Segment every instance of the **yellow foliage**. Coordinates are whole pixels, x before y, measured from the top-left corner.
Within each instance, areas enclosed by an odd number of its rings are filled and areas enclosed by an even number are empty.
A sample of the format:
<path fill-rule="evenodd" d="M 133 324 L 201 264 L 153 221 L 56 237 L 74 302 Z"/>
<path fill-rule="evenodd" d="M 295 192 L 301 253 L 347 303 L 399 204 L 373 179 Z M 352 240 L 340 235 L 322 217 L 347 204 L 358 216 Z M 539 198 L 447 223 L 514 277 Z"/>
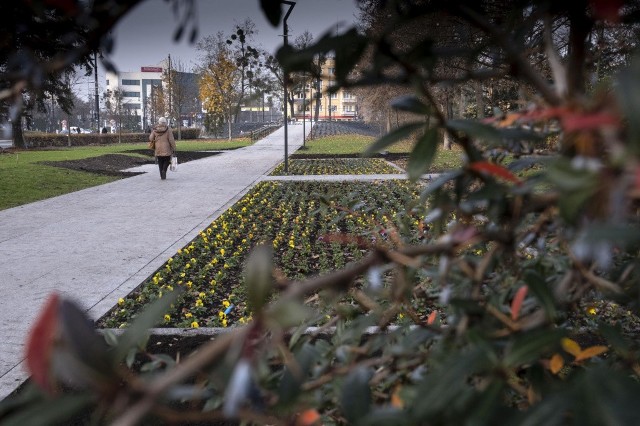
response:
<path fill-rule="evenodd" d="M 203 108 L 211 113 L 223 114 L 228 117 L 231 115 L 232 107 L 238 96 L 237 87 L 240 77 L 238 68 L 226 51 L 220 50 L 214 57 L 210 64 L 202 73 L 200 81 L 200 97 L 202 101 Z"/>
<path fill-rule="evenodd" d="M 554 354 L 550 360 L 550 364 L 549 366 L 550 370 L 553 374 L 557 374 L 563 367 L 564 365 L 564 361 L 563 357 L 559 354 Z"/>

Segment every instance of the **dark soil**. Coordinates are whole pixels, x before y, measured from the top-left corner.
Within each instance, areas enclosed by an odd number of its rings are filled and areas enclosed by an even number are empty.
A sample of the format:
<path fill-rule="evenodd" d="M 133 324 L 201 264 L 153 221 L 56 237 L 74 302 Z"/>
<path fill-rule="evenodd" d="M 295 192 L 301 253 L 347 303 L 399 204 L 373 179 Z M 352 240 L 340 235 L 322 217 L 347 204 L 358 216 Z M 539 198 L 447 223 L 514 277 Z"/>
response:
<path fill-rule="evenodd" d="M 347 134 L 356 134 L 376 137 L 381 136 L 378 128 L 369 125 L 363 122 L 355 121 L 347 121 L 343 122 L 333 121 L 328 122 L 320 122 L 316 123 L 311 132 L 310 139 L 315 139 L 329 136 Z"/>
<path fill-rule="evenodd" d="M 140 172 L 127 172 L 122 170 L 124 170 L 146 164 L 151 164 L 155 162 L 150 150 L 146 149 L 132 150 L 126 152 L 145 155 L 146 158 L 137 157 L 123 154 L 110 154 L 78 160 L 74 160 L 50 162 L 41 162 L 41 164 L 104 175 L 112 176 L 127 177 L 134 176 L 142 173 Z M 186 151 L 177 153 L 179 163 L 184 163 L 218 154 L 221 152 L 198 152 Z"/>

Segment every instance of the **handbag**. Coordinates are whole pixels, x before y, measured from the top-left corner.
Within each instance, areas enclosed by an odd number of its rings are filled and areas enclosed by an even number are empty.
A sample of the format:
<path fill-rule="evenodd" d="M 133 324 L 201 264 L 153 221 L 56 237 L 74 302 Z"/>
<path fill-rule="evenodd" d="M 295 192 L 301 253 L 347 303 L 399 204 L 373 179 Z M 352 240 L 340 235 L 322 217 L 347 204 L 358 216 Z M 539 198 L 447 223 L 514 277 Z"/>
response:
<path fill-rule="evenodd" d="M 155 140 L 150 140 L 148 144 L 149 149 L 154 150 L 155 150 Z"/>
<path fill-rule="evenodd" d="M 172 157 L 171 155 L 170 170 L 173 171 L 177 171 L 177 164 L 178 164 L 177 160 L 177 156 L 173 155 Z"/>

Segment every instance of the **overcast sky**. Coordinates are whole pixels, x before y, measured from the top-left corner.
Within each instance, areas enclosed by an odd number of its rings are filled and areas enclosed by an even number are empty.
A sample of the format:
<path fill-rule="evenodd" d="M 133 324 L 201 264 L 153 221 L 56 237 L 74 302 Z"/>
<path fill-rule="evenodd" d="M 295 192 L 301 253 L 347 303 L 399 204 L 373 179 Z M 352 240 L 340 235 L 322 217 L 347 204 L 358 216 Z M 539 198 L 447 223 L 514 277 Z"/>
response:
<path fill-rule="evenodd" d="M 177 23 L 169 3 L 162 0 L 146 0 L 138 6 L 118 24 L 115 30 L 115 47 L 112 57 L 114 63 L 120 71 L 139 71 L 141 66 L 156 64 L 171 54 L 172 58 L 180 60 L 187 69 L 198 62 L 198 54 L 194 45 L 190 45 L 185 36 L 179 43 L 172 42 Z M 236 25 L 249 18 L 255 23 L 258 33 L 255 37 L 256 44 L 272 52 L 282 43 L 282 25 L 277 28 L 270 27 L 259 6 L 259 0 L 196 0 L 198 33 L 200 38 L 222 31 L 230 35 Z M 356 22 L 357 9 L 355 0 L 296 0 L 296 4 L 288 20 L 291 43 L 296 36 L 308 30 L 317 38 L 340 23 L 339 29 L 343 30 Z"/>

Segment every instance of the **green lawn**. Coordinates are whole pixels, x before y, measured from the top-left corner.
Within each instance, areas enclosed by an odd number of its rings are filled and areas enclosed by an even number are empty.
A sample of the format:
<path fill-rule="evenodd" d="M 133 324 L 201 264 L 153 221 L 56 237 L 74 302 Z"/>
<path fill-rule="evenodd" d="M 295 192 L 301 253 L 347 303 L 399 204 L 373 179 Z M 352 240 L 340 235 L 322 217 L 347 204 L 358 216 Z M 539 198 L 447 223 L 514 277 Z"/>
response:
<path fill-rule="evenodd" d="M 376 138 L 367 136 L 357 135 L 341 135 L 331 136 L 306 142 L 306 147 L 299 150 L 298 153 L 303 154 L 360 154 L 370 145 L 376 140 Z M 413 146 L 413 142 L 407 141 L 403 141 L 389 147 L 388 151 L 394 153 L 409 153 Z"/>
<path fill-rule="evenodd" d="M 0 154 L 0 210 L 9 208 L 99 185 L 119 179 L 118 177 L 100 175 L 44 165 L 37 163 L 45 161 L 54 161 L 77 160 L 109 154 L 141 155 L 128 153 L 125 151 L 148 149 L 145 142 L 135 144 L 118 144 L 102 146 L 79 147 L 39 150 L 29 150 Z M 250 139 L 245 138 L 229 141 L 203 141 L 193 140 L 177 141 L 177 151 L 193 151 L 233 149 L 251 145 Z"/>
<path fill-rule="evenodd" d="M 309 141 L 306 143 L 306 147 L 297 151 L 298 154 L 310 154 L 329 155 L 333 154 L 344 155 L 359 155 L 371 144 L 377 139 L 372 137 L 357 135 L 337 135 Z M 431 167 L 429 172 L 439 172 L 459 168 L 462 164 L 461 149 L 454 146 L 451 150 L 439 149 Z M 402 141 L 389 147 L 387 152 L 395 154 L 404 154 L 409 155 L 413 147 L 413 142 L 409 141 Z M 393 161 L 403 168 L 406 167 L 406 160 Z"/>

